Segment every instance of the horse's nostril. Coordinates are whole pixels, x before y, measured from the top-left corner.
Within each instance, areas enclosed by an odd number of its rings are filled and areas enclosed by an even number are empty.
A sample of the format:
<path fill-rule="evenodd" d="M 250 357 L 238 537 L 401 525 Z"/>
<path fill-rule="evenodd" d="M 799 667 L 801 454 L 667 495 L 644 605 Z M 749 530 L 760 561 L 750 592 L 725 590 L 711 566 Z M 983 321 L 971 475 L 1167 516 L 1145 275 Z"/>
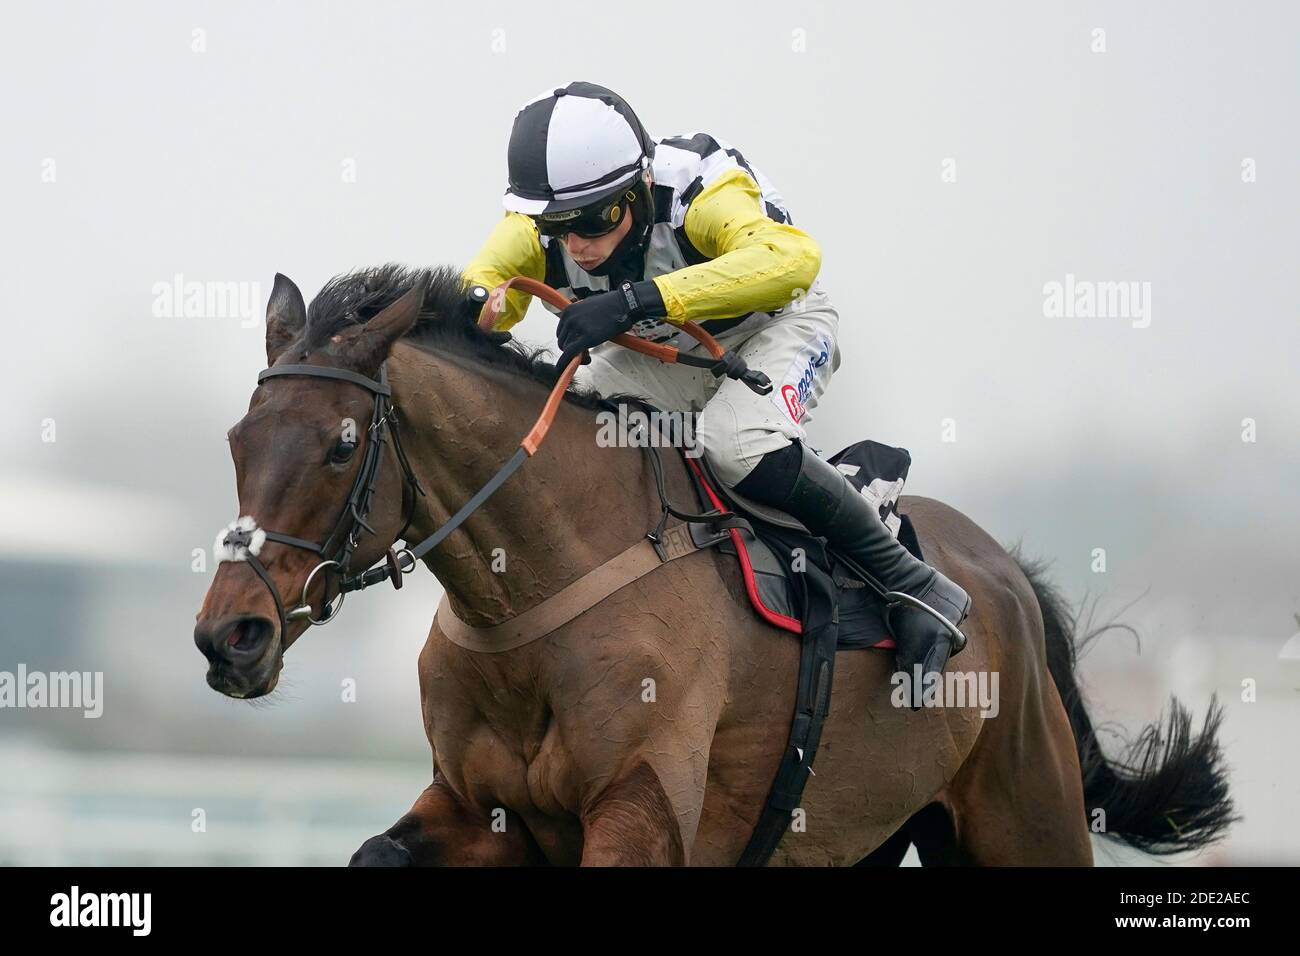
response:
<path fill-rule="evenodd" d="M 242 653 L 254 652 L 262 648 L 271 636 L 272 628 L 269 621 L 261 618 L 251 618 L 238 621 L 230 630 L 226 639 L 226 643 L 231 650 Z"/>

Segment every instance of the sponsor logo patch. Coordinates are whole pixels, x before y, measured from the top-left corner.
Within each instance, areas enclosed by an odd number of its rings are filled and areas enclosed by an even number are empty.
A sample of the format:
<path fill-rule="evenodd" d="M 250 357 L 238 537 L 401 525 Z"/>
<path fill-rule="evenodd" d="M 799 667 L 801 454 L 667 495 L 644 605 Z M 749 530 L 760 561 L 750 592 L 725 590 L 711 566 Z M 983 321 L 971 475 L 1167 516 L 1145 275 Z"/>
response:
<path fill-rule="evenodd" d="M 801 423 L 807 412 L 807 406 L 813 395 L 813 387 L 820 369 L 829 362 L 832 348 L 830 341 L 824 337 L 818 337 L 804 346 L 796 356 L 778 388 L 773 392 L 772 401 L 797 424 Z"/>

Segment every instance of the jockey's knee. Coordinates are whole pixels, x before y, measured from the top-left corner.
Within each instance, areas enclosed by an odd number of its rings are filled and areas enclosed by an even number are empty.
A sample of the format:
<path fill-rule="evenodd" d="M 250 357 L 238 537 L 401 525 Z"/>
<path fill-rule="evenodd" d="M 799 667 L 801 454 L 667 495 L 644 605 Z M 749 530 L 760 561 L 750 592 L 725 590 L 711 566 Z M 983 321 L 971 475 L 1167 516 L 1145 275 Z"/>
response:
<path fill-rule="evenodd" d="M 790 438 L 778 431 L 762 428 L 745 428 L 739 425 L 734 410 L 727 406 L 715 408 L 719 403 L 713 402 L 701 413 L 696 425 L 695 437 L 697 448 L 701 450 L 718 479 L 730 488 L 738 484 L 754 469 L 765 454 L 791 445 Z"/>
<path fill-rule="evenodd" d="M 721 454 L 706 447 L 703 452 L 714 474 L 727 487 L 735 487 L 748 473 L 750 469 L 736 455 Z"/>

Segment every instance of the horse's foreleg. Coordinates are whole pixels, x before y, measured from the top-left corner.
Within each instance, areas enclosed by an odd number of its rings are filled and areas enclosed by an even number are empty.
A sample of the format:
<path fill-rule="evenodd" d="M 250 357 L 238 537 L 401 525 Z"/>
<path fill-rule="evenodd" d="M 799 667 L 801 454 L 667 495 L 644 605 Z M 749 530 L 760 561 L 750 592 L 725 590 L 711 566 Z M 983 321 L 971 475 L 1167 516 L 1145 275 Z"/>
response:
<path fill-rule="evenodd" d="M 678 819 L 657 774 L 646 762 L 640 762 L 630 771 L 608 785 L 582 816 L 584 839 L 581 866 L 669 866 L 686 864 L 686 855 Z"/>
<path fill-rule="evenodd" d="M 504 810 L 507 819 L 495 822 L 492 816 L 465 803 L 436 775 L 434 782 L 424 790 L 410 810 L 388 830 L 366 841 L 351 858 L 350 866 L 429 866 L 486 865 L 490 866 L 535 865 L 545 862 L 521 820 Z"/>

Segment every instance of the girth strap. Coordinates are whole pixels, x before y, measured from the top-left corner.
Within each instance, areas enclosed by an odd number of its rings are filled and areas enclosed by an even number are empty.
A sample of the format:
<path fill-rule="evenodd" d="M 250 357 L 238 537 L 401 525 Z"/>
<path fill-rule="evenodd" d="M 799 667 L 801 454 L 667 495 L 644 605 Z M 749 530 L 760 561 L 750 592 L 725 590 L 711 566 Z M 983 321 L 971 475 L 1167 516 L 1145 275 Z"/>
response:
<path fill-rule="evenodd" d="M 726 531 L 709 531 L 703 541 L 697 541 L 690 524 L 680 524 L 664 531 L 659 539 L 663 557 L 652 540 L 645 538 L 571 583 L 560 591 L 513 618 L 500 624 L 483 628 L 470 626 L 455 615 L 445 594 L 437 609 L 436 622 L 448 639 L 467 650 L 484 653 L 499 653 L 511 650 L 548 635 L 624 587 L 666 563 L 681 558 L 726 539 Z"/>

